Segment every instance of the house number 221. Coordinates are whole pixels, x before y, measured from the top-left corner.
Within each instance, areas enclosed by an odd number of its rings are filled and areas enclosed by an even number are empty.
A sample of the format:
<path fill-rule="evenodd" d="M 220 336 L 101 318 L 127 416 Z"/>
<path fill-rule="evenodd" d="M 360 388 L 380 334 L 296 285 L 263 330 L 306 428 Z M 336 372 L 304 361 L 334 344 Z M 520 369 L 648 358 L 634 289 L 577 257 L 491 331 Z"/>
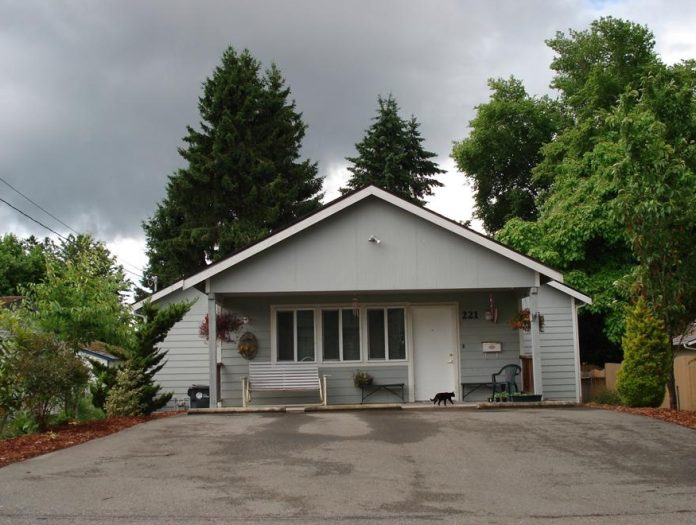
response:
<path fill-rule="evenodd" d="M 477 319 L 479 318 L 478 313 L 477 311 L 463 311 L 462 315 L 462 319 L 465 320 L 470 320 Z"/>

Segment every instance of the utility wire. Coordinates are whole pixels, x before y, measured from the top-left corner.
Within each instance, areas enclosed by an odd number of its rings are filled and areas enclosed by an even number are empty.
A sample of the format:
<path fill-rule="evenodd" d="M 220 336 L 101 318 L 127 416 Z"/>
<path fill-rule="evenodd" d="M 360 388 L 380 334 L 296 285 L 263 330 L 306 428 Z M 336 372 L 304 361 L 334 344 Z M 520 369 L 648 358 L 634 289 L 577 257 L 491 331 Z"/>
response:
<path fill-rule="evenodd" d="M 46 225 L 36 219 L 7 201 L 0 197 L 0 201 L 4 203 L 22 215 L 49 231 L 56 235 L 67 243 L 68 239 L 62 235 Z M 121 269 L 125 272 L 129 273 L 142 279 L 144 275 L 136 273 L 125 268 L 121 265 Z"/>
<path fill-rule="evenodd" d="M 51 213 L 34 201 L 17 189 L 4 179 L 0 176 L 0 181 L 1 181 L 13 190 L 35 206 L 57 221 L 71 231 L 77 235 L 79 235 L 78 232 L 61 220 Z"/>
<path fill-rule="evenodd" d="M 39 225 L 53 233 L 62 239 L 66 241 L 68 240 L 63 236 L 51 228 L 42 223 L 23 211 L 8 202 L 0 197 L 0 201 L 1 201 L 12 208 L 16 211 L 28 218 Z"/>
<path fill-rule="evenodd" d="M 5 184 L 28 201 L 61 224 L 77 235 L 80 235 L 77 231 L 47 210 L 23 193 L 0 176 L 0 181 Z M 136 273 L 129 271 L 132 274 L 142 278 L 143 269 L 125 260 L 121 259 L 123 263 L 142 273 Z M 54 233 L 66 241 L 67 239 L 51 229 L 16 208 L 3 200 L 7 204 L 11 206 L 21 213 Z"/>

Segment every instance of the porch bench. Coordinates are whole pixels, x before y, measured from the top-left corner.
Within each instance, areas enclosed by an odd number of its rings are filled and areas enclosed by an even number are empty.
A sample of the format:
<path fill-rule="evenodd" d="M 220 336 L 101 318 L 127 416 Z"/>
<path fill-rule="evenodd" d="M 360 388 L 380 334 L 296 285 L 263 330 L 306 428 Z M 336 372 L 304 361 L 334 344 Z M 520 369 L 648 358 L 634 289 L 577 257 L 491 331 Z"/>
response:
<path fill-rule="evenodd" d="M 403 403 L 405 401 L 404 394 L 404 389 L 405 383 L 377 384 L 372 383 L 368 385 L 361 385 L 361 404 L 369 397 L 379 391 L 382 390 L 386 391 L 400 398 Z"/>
<path fill-rule="evenodd" d="M 253 363 L 249 362 L 249 376 L 242 378 L 242 403 L 245 408 L 252 399 L 252 391 L 318 391 L 320 399 L 322 405 L 327 406 L 326 383 L 326 375 L 320 378 L 317 364 L 295 363 Z"/>

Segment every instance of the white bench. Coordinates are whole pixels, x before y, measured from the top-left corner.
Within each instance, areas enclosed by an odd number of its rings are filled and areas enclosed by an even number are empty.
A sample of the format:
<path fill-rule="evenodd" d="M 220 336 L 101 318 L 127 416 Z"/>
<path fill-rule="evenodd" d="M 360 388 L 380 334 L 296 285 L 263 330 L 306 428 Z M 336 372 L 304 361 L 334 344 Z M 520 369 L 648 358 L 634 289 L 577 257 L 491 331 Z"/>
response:
<path fill-rule="evenodd" d="M 327 406 L 326 383 L 326 375 L 320 378 L 317 364 L 295 363 L 255 363 L 249 362 L 249 376 L 242 378 L 242 395 L 243 407 L 250 403 L 252 391 L 306 391 L 317 390 L 319 394 L 322 405 Z"/>

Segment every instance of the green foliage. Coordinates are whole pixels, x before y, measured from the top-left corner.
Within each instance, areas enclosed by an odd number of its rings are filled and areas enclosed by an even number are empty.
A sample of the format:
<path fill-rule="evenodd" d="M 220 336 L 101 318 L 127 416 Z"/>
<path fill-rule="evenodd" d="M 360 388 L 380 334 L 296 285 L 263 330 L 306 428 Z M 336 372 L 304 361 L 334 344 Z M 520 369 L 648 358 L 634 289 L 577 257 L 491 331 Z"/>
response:
<path fill-rule="evenodd" d="M 3 411 L 11 415 L 20 406 L 32 414 L 40 430 L 46 430 L 51 412 L 59 406 L 73 406 L 83 394 L 89 377 L 87 368 L 74 352 L 50 334 L 40 332 L 22 323 L 15 314 L 3 314 L 1 319 L 2 328 L 7 335 L 0 341 L 1 357 L 0 369 L 3 376 L 3 383 L 14 388 L 13 396 L 3 396 Z"/>
<path fill-rule="evenodd" d="M 146 413 L 146 405 L 143 400 L 145 396 L 146 383 L 143 372 L 126 365 L 119 369 L 117 375 L 116 383 L 109 393 L 106 403 L 106 412 L 108 417 L 131 416 L 141 415 Z"/>
<path fill-rule="evenodd" d="M 89 235 L 71 236 L 46 257 L 47 271 L 45 281 L 30 285 L 26 288 L 27 299 L 23 315 L 34 320 L 42 330 L 53 333 L 74 348 L 96 340 L 117 344 L 126 344 L 129 334 L 130 312 L 120 296 L 130 288 L 121 267 L 117 265 L 115 259 L 101 242 L 97 242 Z"/>
<path fill-rule="evenodd" d="M 128 415 L 149 414 L 165 406 L 172 396 L 172 392 L 160 394 L 161 388 L 154 380 L 154 376 L 164 367 L 167 351 L 159 349 L 157 345 L 163 342 L 168 332 L 188 311 L 193 303 L 189 302 L 176 303 L 162 308 L 147 302 L 142 306 L 134 334 L 132 344 L 125 356 L 125 361 L 117 371 L 115 383 L 112 387 L 106 386 L 107 393 L 105 406 L 107 415 Z"/>
<path fill-rule="evenodd" d="M 551 86 L 560 90 L 560 101 L 569 120 L 552 141 L 542 147 L 542 161 L 532 169 L 534 182 L 551 187 L 538 201 L 539 215 L 536 221 L 512 219 L 497 233 L 497 239 L 563 271 L 569 284 L 593 297 L 593 304 L 584 309 L 588 313 L 602 316 L 605 320 L 604 331 L 609 343 L 618 343 L 623 332 L 624 309 L 630 296 L 630 284 L 636 263 L 625 222 L 614 212 L 614 203 L 622 186 L 614 174 L 614 166 L 624 158 L 624 150 L 618 145 L 616 132 L 608 117 L 622 95 L 636 88 L 643 77 L 659 67 L 652 35 L 645 27 L 614 18 L 603 18 L 592 23 L 589 30 L 560 33 L 546 43 L 557 53 L 550 66 L 556 73 Z"/>
<path fill-rule="evenodd" d="M 682 332 L 696 316 L 696 250 L 693 245 L 696 234 L 696 145 L 693 140 L 696 135 L 696 62 L 691 61 L 671 67 L 664 67 L 643 78 L 638 89 L 627 92 L 608 120 L 615 137 L 616 146 L 620 153 L 620 160 L 613 165 L 614 182 L 620 189 L 613 205 L 613 211 L 625 225 L 638 266 L 635 272 L 635 292 L 643 296 L 664 323 L 670 338 Z"/>
<path fill-rule="evenodd" d="M 5 432 L 0 429 L 0 434 L 4 439 L 37 432 L 39 428 L 33 414 L 27 410 L 21 410 L 13 414 Z"/>
<path fill-rule="evenodd" d="M 48 242 L 40 243 L 33 237 L 22 240 L 11 234 L 7 234 L 0 239 L 0 296 L 12 296 L 21 295 L 21 289 L 28 285 L 41 282 L 45 278 L 46 268 L 44 255 Z"/>
<path fill-rule="evenodd" d="M 671 363 L 671 357 L 670 342 L 666 334 L 663 322 L 657 319 L 643 298 L 639 297 L 634 306 L 630 308 L 626 322 L 626 333 L 623 339 L 624 360 L 617 377 L 617 391 L 624 405 L 636 407 L 658 407 L 662 402 L 665 395 L 665 388 L 668 380 Z"/>
<path fill-rule="evenodd" d="M 111 389 L 115 386 L 117 378 L 117 368 L 113 366 L 108 366 L 93 360 L 92 365 L 92 370 L 93 378 L 89 385 L 92 403 L 96 408 L 102 411 L 106 411 L 106 400 Z"/>
<path fill-rule="evenodd" d="M 534 220 L 537 215 L 536 199 L 540 192 L 547 190 L 549 185 L 532 181 L 532 168 L 541 161 L 540 147 L 550 142 L 562 125 L 563 119 L 559 104 L 548 97 L 530 97 L 519 79 L 511 77 L 507 79 L 489 79 L 488 84 L 492 92 L 488 103 L 477 106 L 476 116 L 469 124 L 471 131 L 468 137 L 454 145 L 452 156 L 458 168 L 472 183 L 475 194 L 475 216 L 481 219 L 487 232 L 493 233 L 500 229 L 506 222 L 515 217 L 525 220 Z"/>
<path fill-rule="evenodd" d="M 621 399 L 618 393 L 613 390 L 606 389 L 600 391 L 590 400 L 594 403 L 617 406 L 622 404 Z"/>
<path fill-rule="evenodd" d="M 301 145 L 306 128 L 278 68 L 274 64 L 262 74 L 260 63 L 246 50 L 238 54 L 231 46 L 223 53 L 221 63 L 204 83 L 198 106 L 201 118 L 200 130 L 187 127 L 186 146 L 178 151 L 188 165 L 169 178 L 166 197 L 149 220 L 144 223 L 149 261 L 144 282 L 148 287 L 155 276 L 163 287 L 282 227 L 320 206 L 322 180 L 317 175 L 317 164 L 299 160 Z"/>
<path fill-rule="evenodd" d="M 345 159 L 353 164 L 348 169 L 352 174 L 343 193 L 372 184 L 378 186 L 418 205 L 425 205 L 424 197 L 432 195 L 432 188 L 443 185 L 434 177 L 443 172 L 432 159 L 436 154 L 423 149 L 424 138 L 420 135 L 418 123 L 413 115 L 409 121 L 401 118 L 396 100 L 390 95 L 386 98 L 378 97 L 378 107 L 377 115 L 362 141 L 356 144 L 358 156 Z"/>

